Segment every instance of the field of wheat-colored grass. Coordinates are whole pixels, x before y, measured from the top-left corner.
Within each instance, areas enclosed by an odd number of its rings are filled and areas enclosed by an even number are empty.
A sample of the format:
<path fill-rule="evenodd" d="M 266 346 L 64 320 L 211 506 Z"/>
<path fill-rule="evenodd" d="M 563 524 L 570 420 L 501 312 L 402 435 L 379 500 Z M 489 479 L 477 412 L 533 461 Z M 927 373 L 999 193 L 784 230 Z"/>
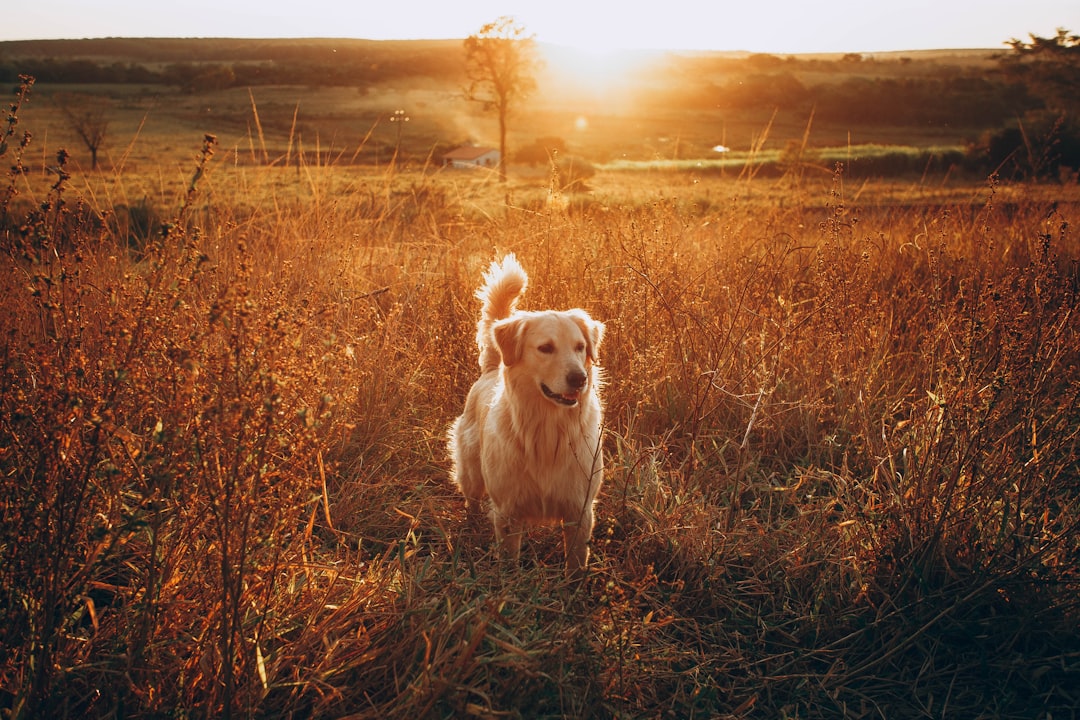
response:
<path fill-rule="evenodd" d="M 75 172 L 58 156 L 48 172 L 18 170 L 24 152 L 13 122 L 2 156 L 13 168 L 0 191 L 3 335 L 0 368 L 0 717 L 551 717 L 598 718 L 1073 717 L 1080 674 L 1080 320 L 1080 207 L 1073 187 L 848 180 L 841 166 L 826 176 L 756 180 L 675 173 L 600 173 L 587 194 L 562 194 L 534 177 L 502 186 L 471 175 L 318 166 L 250 167 L 236 163 L 208 136 L 184 175 Z M 557 533 L 532 531 L 520 569 L 497 564 L 488 528 L 467 525 L 462 501 L 448 483 L 445 433 L 476 374 L 474 290 L 490 260 L 515 251 L 531 277 L 525 308 L 581 306 L 608 325 L 603 349 L 606 469 L 589 576 L 578 584 L 564 580 Z"/>

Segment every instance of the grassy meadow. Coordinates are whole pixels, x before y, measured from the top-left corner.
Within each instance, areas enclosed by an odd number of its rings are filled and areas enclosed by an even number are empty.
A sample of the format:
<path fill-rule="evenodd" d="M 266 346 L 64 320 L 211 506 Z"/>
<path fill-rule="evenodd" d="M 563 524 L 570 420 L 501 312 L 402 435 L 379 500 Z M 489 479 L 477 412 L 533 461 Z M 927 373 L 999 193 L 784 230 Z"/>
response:
<path fill-rule="evenodd" d="M 761 174 L 750 161 L 766 144 L 746 142 L 742 166 L 600 163 L 585 192 L 564 192 L 549 168 L 519 166 L 505 188 L 484 174 L 438 170 L 432 149 L 449 134 L 418 114 L 406 131 L 406 163 L 389 163 L 394 131 L 370 122 L 306 127 L 290 89 L 225 90 L 175 98 L 167 113 L 145 109 L 161 101 L 134 91 L 100 170 L 91 171 L 46 104 L 47 86 L 16 105 L 9 120 L 0 198 L 3 333 L 0 402 L 0 717 L 505 718 L 1069 718 L 1080 708 L 1080 297 L 1080 192 L 1074 184 L 1018 184 L 925 171 L 890 178 L 847 173 L 846 158 L 826 153 Z M 474 291 L 488 262 L 513 250 L 531 275 L 525 308 L 581 306 L 608 325 L 603 347 L 606 470 L 588 578 L 577 584 L 564 580 L 560 534 L 548 528 L 529 533 L 520 569 L 499 568 L 488 527 L 471 527 L 449 479 L 444 435 L 476 374 Z M 318 89 L 304 94 L 300 107 L 341 101 L 388 104 L 356 91 Z M 664 161 L 702 159 L 664 149 Z"/>

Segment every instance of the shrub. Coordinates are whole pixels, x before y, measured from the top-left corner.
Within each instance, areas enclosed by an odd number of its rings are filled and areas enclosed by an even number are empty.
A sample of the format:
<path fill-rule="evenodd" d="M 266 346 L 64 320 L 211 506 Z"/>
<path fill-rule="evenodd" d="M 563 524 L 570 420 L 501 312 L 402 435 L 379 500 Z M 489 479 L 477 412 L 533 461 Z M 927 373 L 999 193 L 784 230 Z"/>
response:
<path fill-rule="evenodd" d="M 554 137 L 545 137 L 534 140 L 531 144 L 524 146 L 515 153 L 515 161 L 529 165 L 538 165 L 550 163 L 553 157 L 567 152 L 567 144 L 562 138 Z"/>
<path fill-rule="evenodd" d="M 1032 115 L 1025 120 L 992 133 L 986 133 L 970 152 L 979 167 L 998 174 L 1007 179 L 1058 179 L 1080 168 L 1080 127 L 1075 120 L 1064 116 Z"/>
<path fill-rule="evenodd" d="M 573 190 L 584 189 L 587 183 L 596 173 L 594 166 L 586 160 L 572 155 L 559 155 L 554 158 L 553 172 L 557 174 L 557 180 L 562 190 Z"/>

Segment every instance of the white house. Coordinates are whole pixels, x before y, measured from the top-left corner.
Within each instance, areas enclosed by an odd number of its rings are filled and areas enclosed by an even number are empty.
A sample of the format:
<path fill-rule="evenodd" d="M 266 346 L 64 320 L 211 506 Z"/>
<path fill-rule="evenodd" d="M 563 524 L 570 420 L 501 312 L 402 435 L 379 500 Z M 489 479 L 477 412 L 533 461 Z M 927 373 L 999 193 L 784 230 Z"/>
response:
<path fill-rule="evenodd" d="M 462 146 L 443 155 L 443 167 L 468 168 L 477 167 L 494 168 L 499 166 L 500 154 L 497 149 L 475 146 Z"/>

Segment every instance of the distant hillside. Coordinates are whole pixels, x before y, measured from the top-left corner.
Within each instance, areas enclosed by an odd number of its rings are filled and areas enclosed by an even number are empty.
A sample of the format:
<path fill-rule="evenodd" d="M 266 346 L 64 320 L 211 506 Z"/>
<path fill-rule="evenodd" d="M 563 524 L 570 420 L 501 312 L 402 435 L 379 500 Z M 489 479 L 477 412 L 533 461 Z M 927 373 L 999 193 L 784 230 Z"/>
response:
<path fill-rule="evenodd" d="M 0 41 L 0 58 L 54 58 L 106 60 L 155 63 L 159 62 L 260 61 L 308 58 L 340 53 L 349 58 L 361 57 L 378 60 L 397 60 L 420 56 L 440 55 L 449 51 L 460 52 L 461 40 L 419 40 L 381 41 L 357 39 L 246 39 L 214 38 L 99 38 L 14 41 Z"/>
<path fill-rule="evenodd" d="M 713 158 L 716 145 L 743 150 L 766 128 L 774 144 L 794 143 L 787 154 L 799 158 L 801 140 L 812 125 L 815 143 L 833 146 L 852 142 L 958 148 L 980 141 L 1041 104 L 1030 88 L 1002 71 L 998 53 L 990 49 L 794 55 L 735 52 L 627 51 L 599 57 L 570 47 L 543 44 L 538 48 L 544 61 L 528 110 L 515 119 L 513 132 L 523 134 L 525 144 L 555 136 L 594 160 Z M 173 96 L 172 109 L 189 106 L 184 100 L 217 92 L 214 104 L 185 111 L 187 121 L 203 123 L 211 106 L 221 126 L 246 127 L 252 88 L 261 89 L 263 122 L 271 115 L 289 130 L 299 94 L 306 96 L 301 120 L 309 137 L 344 133 L 351 122 L 373 128 L 390 108 L 405 107 L 418 114 L 405 136 L 417 135 L 426 149 L 438 138 L 486 137 L 483 108 L 463 102 L 464 54 L 461 40 L 267 39 L 201 38 L 104 38 L 0 42 L 0 81 L 14 86 L 21 74 L 35 77 L 39 94 L 70 90 L 73 84 L 114 98 L 135 93 L 149 97 Z M 316 101 L 313 91 L 349 90 L 350 94 Z M 283 99 L 271 114 L 270 89 L 279 88 Z M 226 104 L 221 94 L 233 90 L 235 106 Z M 421 115 L 429 122 L 420 133 Z"/>
<path fill-rule="evenodd" d="M 330 86 L 369 88 L 409 78 L 444 86 L 459 86 L 463 78 L 463 56 L 461 40 L 267 39 L 196 38 L 100 38 L 0 42 L 0 81 L 15 82 L 21 74 L 33 75 L 39 83 L 80 84 L 165 84 L 190 92 L 237 87 L 277 85 Z M 738 52 L 625 52 L 603 59 L 564 46 L 540 45 L 545 67 L 541 84 L 550 92 L 613 101 L 612 92 L 645 91 L 666 103 L 692 111 L 715 106 L 726 107 L 756 105 L 766 109 L 804 105 L 814 86 L 829 95 L 839 83 L 870 82 L 887 97 L 902 96 L 904 101 L 919 103 L 939 92 L 969 94 L 973 86 L 979 96 L 971 106 L 977 115 L 987 110 L 986 97 L 996 93 L 991 87 L 996 54 L 989 50 L 941 50 L 909 52 L 784 55 Z M 865 96 L 865 88 L 854 88 L 841 101 Z M 919 84 L 924 92 L 912 93 L 911 84 Z M 635 68 L 629 72 L 608 72 L 620 68 Z"/>
<path fill-rule="evenodd" d="M 458 61 L 463 40 L 400 40 L 384 41 L 342 38 L 280 39 L 208 38 L 111 38 L 0 41 L 0 61 L 20 59 L 56 59 L 149 64 L 193 62 L 264 62 L 331 59 L 349 62 L 363 61 L 381 64 L 420 61 L 423 66 L 435 59 Z M 957 66 L 985 66 L 1000 49 L 942 49 L 936 50 L 894 51 L 858 54 L 865 58 L 886 61 L 912 61 L 942 63 Z M 743 59 L 760 54 L 743 51 L 671 51 L 670 55 L 688 58 Z M 852 53 L 816 53 L 782 56 L 807 61 L 836 61 Z"/>
<path fill-rule="evenodd" d="M 461 68 L 461 41 L 381 41 L 346 39 L 233 39 L 105 38 L 101 39 L 15 41 L 0 42 L 0 80 L 11 82 L 20 74 L 31 74 L 42 82 L 85 83 L 159 82 L 173 85 L 186 83 L 210 65 L 219 65 L 233 74 L 227 84 L 248 85 L 297 84 L 365 86 L 404 76 L 421 76 L 439 79 L 457 78 Z"/>

